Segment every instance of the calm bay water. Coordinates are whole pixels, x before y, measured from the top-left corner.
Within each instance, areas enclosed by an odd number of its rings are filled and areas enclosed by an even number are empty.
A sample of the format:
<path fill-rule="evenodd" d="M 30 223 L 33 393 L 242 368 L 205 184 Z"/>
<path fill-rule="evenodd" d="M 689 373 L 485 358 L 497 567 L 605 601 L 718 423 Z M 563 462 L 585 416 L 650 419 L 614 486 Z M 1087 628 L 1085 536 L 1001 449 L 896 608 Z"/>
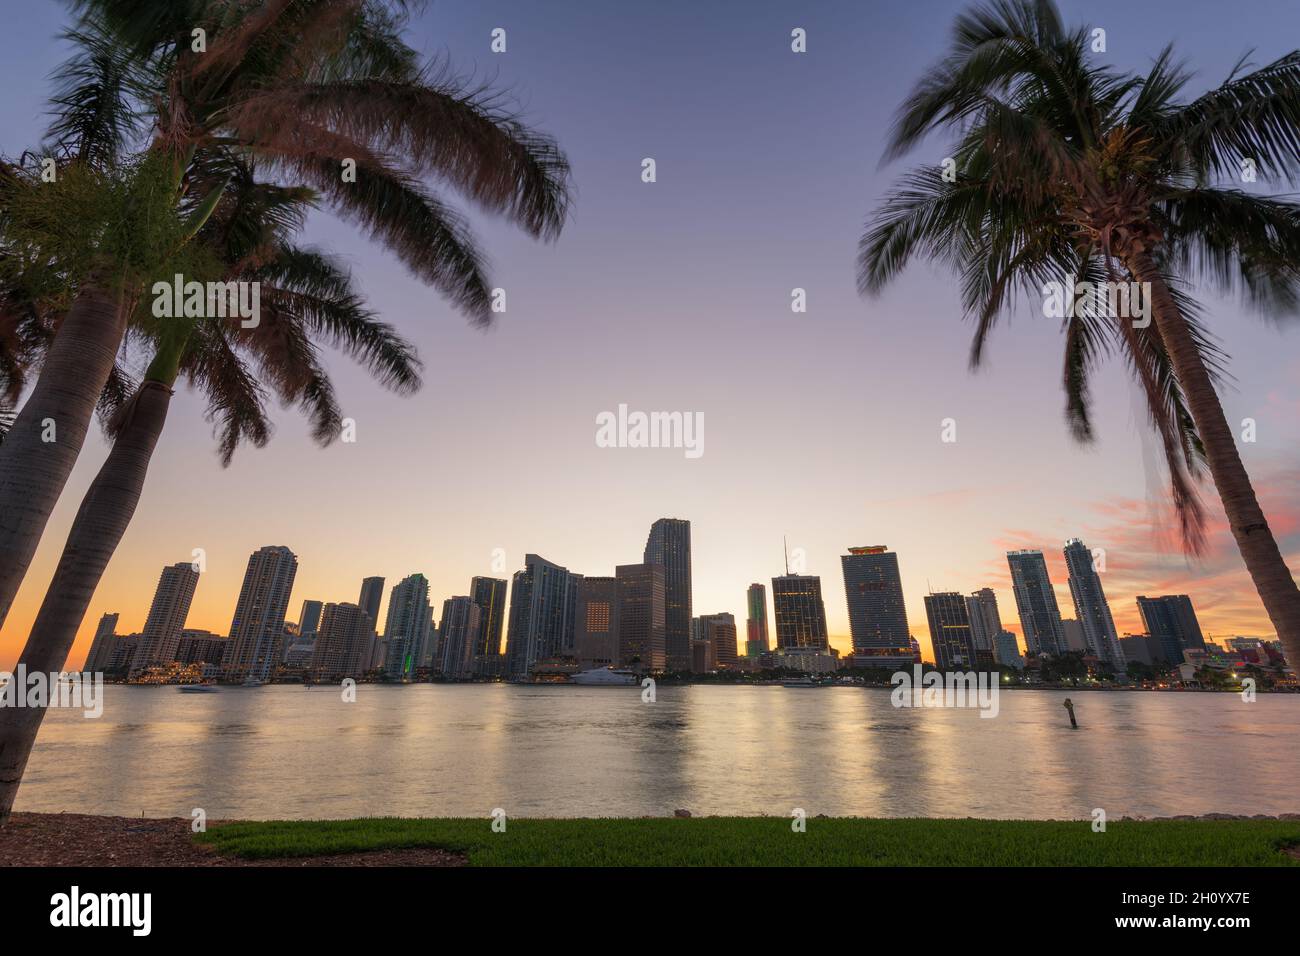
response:
<path fill-rule="evenodd" d="M 18 799 L 17 810 L 184 817 L 200 806 L 213 818 L 291 818 L 371 815 L 486 816 L 497 806 L 512 816 L 665 816 L 682 806 L 697 814 L 787 815 L 795 807 L 830 815 L 1082 818 L 1102 806 L 1109 816 L 1300 812 L 1300 696 L 1262 695 L 1250 704 L 1231 694 L 1004 692 L 998 718 L 980 718 L 977 710 L 895 709 L 884 689 L 701 686 L 659 687 L 657 703 L 642 704 L 639 689 L 488 685 L 359 686 L 357 702 L 345 705 L 336 687 L 225 688 L 212 695 L 182 695 L 174 688 L 107 686 L 104 717 L 88 721 L 77 711 L 52 711 L 45 723 Z M 1082 728 L 1072 732 L 1061 700 L 1072 695 Z"/>

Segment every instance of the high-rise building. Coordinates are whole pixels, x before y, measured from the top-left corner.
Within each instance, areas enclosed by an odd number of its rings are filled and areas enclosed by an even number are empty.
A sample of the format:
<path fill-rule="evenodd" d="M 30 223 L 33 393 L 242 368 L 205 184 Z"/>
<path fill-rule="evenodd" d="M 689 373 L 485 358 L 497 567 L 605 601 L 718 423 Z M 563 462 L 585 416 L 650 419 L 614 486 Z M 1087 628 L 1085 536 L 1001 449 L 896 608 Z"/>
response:
<path fill-rule="evenodd" d="M 1015 634 L 1007 630 L 1002 630 L 996 637 L 995 646 L 998 664 L 1022 669 L 1025 663 L 1020 651 Z"/>
<path fill-rule="evenodd" d="M 428 582 L 423 574 L 416 573 L 408 576 L 394 586 L 390 594 L 384 637 L 386 644 L 384 671 L 387 678 L 398 680 L 410 680 L 422 664 L 430 636 L 431 611 Z"/>
<path fill-rule="evenodd" d="M 829 650 L 828 630 L 819 577 L 814 575 L 787 574 L 772 579 L 777 649 L 782 652 L 809 649 L 824 652 Z"/>
<path fill-rule="evenodd" d="M 982 670 L 993 670 L 998 661 L 996 646 L 999 634 L 1003 630 L 995 592 L 990 588 L 983 588 L 966 597 L 967 611 L 970 623 L 972 642 L 976 657 L 976 666 Z"/>
<path fill-rule="evenodd" d="M 1082 624 L 1077 619 L 1062 618 L 1062 632 L 1064 640 L 1064 650 L 1070 652 L 1078 652 L 1087 653 L 1089 650 L 1087 641 Z"/>
<path fill-rule="evenodd" d="M 374 636 L 373 623 L 368 614 L 357 605 L 349 603 L 326 603 L 324 607 L 311 662 L 312 669 L 323 679 L 360 678 L 365 671 Z"/>
<path fill-rule="evenodd" d="M 979 666 L 973 639 L 966 597 L 957 592 L 939 592 L 927 595 L 924 599 L 928 623 L 937 666 L 943 670 L 972 670 Z"/>
<path fill-rule="evenodd" d="M 323 603 L 316 600 L 304 600 L 300 614 L 298 629 L 299 637 L 304 639 L 313 636 L 318 632 Z"/>
<path fill-rule="evenodd" d="M 1089 651 L 1121 674 L 1125 669 L 1124 655 L 1099 575 L 1096 570 L 1093 555 L 1079 538 L 1067 540 L 1063 550 L 1069 574 L 1069 585 L 1078 619 L 1082 627 Z"/>
<path fill-rule="evenodd" d="M 632 565 L 619 565 L 615 570 L 619 598 L 617 610 L 618 630 L 618 663 L 651 672 L 663 671 L 666 666 L 666 573 L 664 565 L 656 563 L 644 563 Z"/>
<path fill-rule="evenodd" d="M 205 630 L 195 629 L 184 629 L 180 635 L 175 660 L 182 664 L 207 664 L 219 666 L 223 660 L 226 644 L 226 637 Z"/>
<path fill-rule="evenodd" d="M 474 673 L 475 650 L 479 643 L 479 634 L 483 618 L 482 608 L 469 596 L 454 596 L 444 601 L 439 632 L 439 659 L 434 663 L 446 678 L 461 679 L 471 677 Z"/>
<path fill-rule="evenodd" d="M 377 631 L 379 619 L 379 612 L 382 600 L 385 578 L 381 576 L 373 576 L 363 579 L 357 604 L 363 612 L 370 616 L 373 626 Z"/>
<path fill-rule="evenodd" d="M 666 611 L 665 638 L 666 669 L 674 671 L 691 669 L 690 624 L 692 612 L 691 532 L 689 519 L 660 518 L 652 525 L 644 551 L 643 562 L 647 564 L 658 564 L 664 567 Z"/>
<path fill-rule="evenodd" d="M 766 589 L 762 583 L 752 583 L 747 590 L 747 625 L 745 653 L 747 657 L 754 659 L 770 652 L 767 612 Z"/>
<path fill-rule="evenodd" d="M 103 672 L 109 668 L 114 654 L 116 638 L 116 628 L 119 617 L 119 613 L 104 613 L 100 619 L 90 648 L 83 666 L 83 670 L 90 673 Z"/>
<path fill-rule="evenodd" d="M 692 637 L 692 673 L 709 673 L 717 669 L 717 661 L 713 651 L 712 643 L 706 638 L 698 637 Z"/>
<path fill-rule="evenodd" d="M 1187 595 L 1167 595 L 1156 597 L 1139 596 L 1136 600 L 1142 619 L 1160 657 L 1172 664 L 1182 663 L 1185 658 L 1184 651 L 1188 649 L 1205 651 L 1205 641 L 1190 599 Z"/>
<path fill-rule="evenodd" d="M 604 667 L 618 663 L 618 633 L 619 586 L 617 577 L 585 576 L 577 582 L 574 647 L 579 664 L 583 669 Z"/>
<path fill-rule="evenodd" d="M 841 557 L 853 650 L 853 662 L 855 667 L 888 667 L 894 669 L 912 664 L 909 628 L 896 552 L 889 552 L 885 546 L 851 547 L 848 554 Z"/>
<path fill-rule="evenodd" d="M 1064 649 L 1064 638 L 1059 609 L 1042 551 L 1025 549 L 1008 552 L 1007 557 L 1012 579 L 1013 589 L 1028 654 L 1032 656 L 1061 654 Z"/>
<path fill-rule="evenodd" d="M 734 615 L 729 612 L 700 616 L 704 637 L 709 649 L 709 659 L 713 666 L 709 669 L 735 670 L 738 662 L 737 633 Z"/>
<path fill-rule="evenodd" d="M 987 650 L 996 653 L 996 639 L 1003 629 L 995 592 L 990 588 L 983 588 L 972 593 L 966 600 L 970 622 L 972 638 L 976 651 Z"/>
<path fill-rule="evenodd" d="M 132 671 L 140 671 L 149 666 L 167 664 L 176 660 L 177 649 L 199 577 L 199 570 L 190 562 L 181 562 L 163 569 L 160 576 L 132 666 Z"/>
<path fill-rule="evenodd" d="M 1155 663 L 1160 654 L 1152 655 L 1152 648 L 1160 646 L 1147 634 L 1125 634 L 1120 639 L 1120 643 L 1125 655 L 1126 662 L 1130 662 L 1149 666 Z"/>
<path fill-rule="evenodd" d="M 139 645 L 141 635 L 139 633 L 118 636 L 112 644 L 113 652 L 108 665 L 105 670 L 116 672 L 123 672 L 128 670 Z"/>
<path fill-rule="evenodd" d="M 525 568 L 513 575 L 507 636 L 506 665 L 508 675 L 518 678 L 526 677 L 537 662 L 561 656 L 572 647 L 574 616 L 576 612 L 576 577 L 565 568 L 533 554 L 525 554 Z"/>
<path fill-rule="evenodd" d="M 502 641 L 505 618 L 508 580 L 475 575 L 471 582 L 470 597 L 481 609 L 481 623 L 473 655 L 475 671 L 481 674 L 500 674 L 498 663 L 502 650 Z"/>
<path fill-rule="evenodd" d="M 224 670 L 228 679 L 264 681 L 271 676 L 273 669 L 282 658 L 282 642 L 285 617 L 298 563 L 293 551 L 283 546 L 266 546 L 253 553 L 250 557 L 232 621 Z"/>

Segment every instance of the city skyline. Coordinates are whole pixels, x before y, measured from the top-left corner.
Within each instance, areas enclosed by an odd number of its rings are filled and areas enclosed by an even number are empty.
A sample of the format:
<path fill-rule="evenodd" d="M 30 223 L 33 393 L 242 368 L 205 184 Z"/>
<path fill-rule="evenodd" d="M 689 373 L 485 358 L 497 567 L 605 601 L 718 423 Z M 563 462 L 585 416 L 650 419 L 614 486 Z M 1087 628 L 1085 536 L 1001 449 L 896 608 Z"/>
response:
<path fill-rule="evenodd" d="M 741 614 L 744 588 L 778 572 L 782 533 L 823 579 L 831 645 L 847 652 L 850 628 L 836 564 L 846 545 L 884 540 L 899 552 L 908 618 L 926 650 L 924 591 L 995 589 L 1006 625 L 1019 632 L 1002 551 L 1043 547 L 1059 602 L 1071 606 L 1058 544 L 1076 535 L 1110 554 L 1105 583 L 1120 634 L 1142 628 L 1129 594 L 1192 593 L 1207 632 L 1273 635 L 1208 485 L 1208 550 L 1188 568 L 1166 517 L 1158 451 L 1120 363 L 1110 361 L 1094 384 L 1096 445 L 1073 445 L 1061 421 L 1059 328 L 1026 303 L 991 340 L 988 374 L 968 375 L 969 329 L 956 321 L 960 291 L 946 273 L 918 266 L 876 301 L 857 297 L 851 262 L 864 219 L 904 166 L 876 169 L 881 135 L 918 73 L 948 42 L 942 28 L 963 3 L 880 12 L 845 3 L 799 13 L 811 41 L 805 58 L 789 55 L 790 12 L 758 7 L 740 23 L 725 10 L 654 9 L 567 16 L 506 2 L 489 11 L 456 1 L 434 5 L 411 25 L 415 43 L 449 50 L 457 66 L 488 69 L 526 96 L 529 115 L 563 142 L 582 188 L 578 214 L 558 245 L 542 247 L 471 210 L 509 304 L 491 335 L 481 335 L 383 253 L 325 214 L 311 217 L 310 240 L 344 257 L 377 313 L 410 337 L 433 373 L 418 396 L 398 399 L 331 354 L 323 355 L 358 440 L 316 450 L 307 424 L 285 409 L 273 412 L 277 432 L 265 449 L 240 448 L 229 470 L 219 466 L 202 398 L 179 386 L 139 510 L 86 615 L 70 659 L 84 657 L 101 613 L 120 609 L 123 628 L 140 631 L 159 567 L 206 552 L 206 575 L 191 604 L 192 626 L 223 631 L 248 553 L 269 541 L 290 542 L 305 564 L 294 594 L 354 601 L 359 579 L 381 572 L 391 581 L 420 569 L 438 600 L 465 592 L 465 575 L 509 575 L 529 547 L 588 573 L 613 574 L 661 513 L 693 515 L 693 606 Z M 1232 356 L 1233 385 L 1221 396 L 1229 422 L 1257 421 L 1258 441 L 1239 445 L 1273 529 L 1293 568 L 1300 553 L 1300 475 L 1292 451 L 1300 442 L 1300 364 L 1289 334 L 1255 320 L 1237 301 L 1205 297 L 1207 328 Z M 1172 27 L 1166 14 L 1102 0 L 1070 16 L 1126 24 L 1127 37 L 1166 36 L 1198 67 L 1193 93 L 1219 81 L 1247 49 L 1266 63 L 1284 44 L 1206 0 L 1185 4 Z M 50 85 L 40 80 L 63 55 L 64 11 L 54 4 L 12 24 L 3 48 L 35 81 L 0 90 L 0 114 L 15 143 L 39 142 Z M 12 664 L 27 635 L 77 506 L 107 447 L 95 429 L 55 513 L 0 639 L 0 667 Z M 708 420 L 706 453 L 690 461 L 677 450 L 597 448 L 596 416 L 620 406 L 701 412 Z M 1157 50 L 1111 35 L 1114 66 L 1142 69 Z M 510 54 L 492 57 L 486 43 L 496 15 L 514 25 Z M 474 468 L 439 467 L 442 449 L 459 448 Z M 707 101 L 685 121 L 679 103 L 703 90 Z M 644 156 L 659 160 L 656 184 L 639 181 Z M 790 291 L 805 289 L 809 311 L 791 314 Z M 957 442 L 940 442 L 940 422 L 956 418 Z M 1295 22 L 1291 6 L 1271 3 L 1278 23 Z M 529 494 L 516 493 L 521 462 L 528 464 Z"/>
<path fill-rule="evenodd" d="M 221 627 L 220 597 L 215 598 L 218 620 L 196 620 L 188 609 L 193 598 L 204 590 L 199 585 L 209 574 L 183 575 L 190 585 L 184 605 L 187 612 L 167 626 L 176 632 L 170 639 L 173 644 L 181 630 L 208 632 L 220 636 L 232 636 L 239 613 L 239 599 L 247 585 L 245 578 L 260 556 L 267 552 L 283 552 L 293 559 L 287 575 L 290 594 L 277 593 L 277 600 L 285 605 L 284 623 L 298 625 L 303 617 L 315 617 L 320 633 L 324 633 L 323 611 L 332 605 L 357 608 L 368 622 L 371 630 L 387 638 L 389 621 L 403 619 L 401 614 L 394 618 L 393 594 L 417 582 L 425 608 L 432 616 L 425 623 L 440 627 L 441 617 L 434 612 L 444 603 L 436 586 L 420 571 L 388 575 L 367 575 L 361 581 L 360 604 L 334 594 L 309 594 L 301 592 L 297 576 L 302 570 L 302 555 L 290 545 L 262 545 L 245 556 L 240 584 L 229 592 L 226 603 L 235 607 L 235 621 Z M 921 590 L 902 581 L 902 592 L 907 608 L 914 602 L 920 605 L 920 615 L 900 615 L 907 621 L 909 636 L 919 642 L 926 661 L 939 659 L 930 630 L 930 598 L 940 595 L 959 595 L 967 605 L 972 639 L 978 646 L 981 633 L 976 624 L 974 607 L 981 599 L 992 602 L 992 615 L 1000 615 L 1001 629 L 1012 633 L 1022 654 L 1029 651 L 1010 574 L 1004 587 L 961 585 L 952 589 L 929 585 L 929 578 Z M 782 579 L 816 579 L 823 618 L 830 622 L 837 610 L 846 622 L 842 634 L 828 628 L 829 645 L 843 657 L 855 656 L 852 634 L 852 614 L 841 574 L 848 569 L 847 558 L 887 558 L 902 562 L 902 556 L 882 546 L 863 547 L 850 545 L 840 550 L 841 568 L 828 574 L 809 569 L 803 572 L 791 571 L 766 578 L 768 584 L 758 585 L 764 592 L 764 605 L 769 622 L 767 633 L 771 650 L 778 649 L 774 597 L 776 583 Z M 1205 625 L 1209 609 L 1197 603 L 1195 588 L 1177 586 L 1166 589 L 1147 588 L 1147 593 L 1122 594 L 1118 601 L 1107 593 L 1101 595 L 1106 615 L 1114 617 L 1116 636 L 1149 634 L 1156 639 L 1144 615 L 1150 613 L 1150 603 L 1188 599 L 1194 623 L 1198 622 L 1200 643 L 1240 636 L 1272 639 L 1271 633 L 1252 632 L 1244 628 L 1213 628 Z M 1056 616 L 1063 623 L 1062 649 L 1082 650 L 1087 640 L 1071 589 L 1068 553 L 1071 544 L 1082 544 L 1076 536 L 1062 542 L 1062 548 L 1022 549 L 1004 552 L 1002 567 L 1017 553 L 1042 558 L 1056 604 Z M 162 592 L 170 587 L 168 578 L 191 568 L 187 561 L 162 566 L 161 575 L 149 588 L 138 627 L 130 623 L 137 619 L 130 608 L 95 604 L 87 618 L 89 634 L 84 641 L 81 637 L 69 657 L 69 663 L 87 661 L 105 618 L 112 618 L 117 637 L 138 633 L 143 637 L 137 655 L 142 652 L 147 641 L 144 635 L 149 623 L 149 614 L 160 601 L 170 601 Z M 483 617 L 484 628 L 495 626 L 500 654 L 508 654 L 505 626 L 514 597 L 515 578 L 524 571 L 506 571 L 499 577 L 492 575 L 465 576 L 468 585 L 449 582 L 445 593 L 447 603 L 466 593 L 482 593 L 485 606 L 496 601 L 494 613 Z M 526 565 L 534 561 L 564 573 L 572 581 L 564 619 L 554 622 L 555 635 L 574 634 L 575 621 L 586 627 L 579 607 L 585 582 L 616 582 L 616 576 L 589 575 L 529 553 L 523 559 Z M 753 583 L 741 589 L 739 598 L 731 605 L 702 609 L 697 607 L 691 621 L 728 614 L 740 623 L 749 620 Z M 431 633 L 419 632 L 418 654 L 426 661 L 432 650 Z M 471 659 L 483 652 L 478 649 L 491 646 L 489 633 L 479 632 L 478 647 L 470 652 Z M 615 565 L 615 572 L 631 573 L 650 565 Z M 1067 640 L 1070 626 L 1079 629 L 1078 648 Z M 378 621 L 385 624 L 377 627 L 369 607 L 378 595 Z M 745 641 L 738 624 L 738 653 L 745 655 Z M 384 581 L 396 578 L 399 583 L 384 591 Z M 656 519 L 655 526 L 664 520 L 680 521 L 690 526 L 690 519 Z M 997 633 L 990 629 L 987 640 L 996 644 Z M 529 664 L 548 655 L 532 655 Z M 559 636 L 547 646 L 558 647 Z M 500 554 L 493 556 L 494 563 L 503 560 Z M 1149 603 L 1145 613 L 1140 598 Z M 415 669 L 413 665 L 403 668 L 403 672 Z M 206 590 L 213 590 L 209 581 Z M 665 661 L 667 643 L 664 639 Z"/>

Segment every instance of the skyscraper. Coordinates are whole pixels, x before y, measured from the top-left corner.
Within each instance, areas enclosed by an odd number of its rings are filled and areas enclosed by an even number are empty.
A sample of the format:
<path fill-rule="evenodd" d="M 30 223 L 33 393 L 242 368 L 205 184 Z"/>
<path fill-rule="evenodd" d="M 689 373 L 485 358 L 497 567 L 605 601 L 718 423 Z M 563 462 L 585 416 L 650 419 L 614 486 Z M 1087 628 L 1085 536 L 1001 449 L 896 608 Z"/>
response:
<path fill-rule="evenodd" d="M 1069 572 L 1069 585 L 1076 610 L 1076 616 L 1082 626 L 1089 651 L 1108 664 L 1117 672 L 1125 671 L 1125 659 L 1099 575 L 1096 570 L 1092 553 L 1079 538 L 1066 541 L 1064 554 Z"/>
<path fill-rule="evenodd" d="M 473 655 L 475 669 L 477 673 L 499 674 L 498 661 L 502 651 L 502 640 L 505 617 L 508 580 L 475 575 L 471 582 L 470 597 L 481 610 L 481 622 Z"/>
<path fill-rule="evenodd" d="M 1020 653 L 1016 637 L 1011 631 L 1003 630 L 996 636 L 995 643 L 998 664 L 1018 668 L 1024 668 L 1024 660 Z"/>
<path fill-rule="evenodd" d="M 990 588 L 984 588 L 974 592 L 966 599 L 973 643 L 977 651 L 984 650 L 994 651 L 997 637 L 1003 630 L 995 592 Z"/>
<path fill-rule="evenodd" d="M 756 659 L 770 651 L 768 632 L 766 589 L 762 583 L 752 583 L 747 590 L 747 627 L 745 653 L 747 657 Z"/>
<path fill-rule="evenodd" d="M 265 681 L 271 674 L 272 670 L 281 659 L 284 621 L 298 565 L 296 556 L 285 546 L 266 546 L 253 553 L 250 557 L 230 628 L 228 658 L 223 664 L 228 679 Z"/>
<path fill-rule="evenodd" d="M 737 632 L 734 615 L 729 612 L 700 616 L 705 639 L 709 646 L 709 656 L 715 668 L 724 670 L 728 669 L 735 670 L 738 661 Z"/>
<path fill-rule="evenodd" d="M 925 596 L 924 601 L 936 664 L 941 670 L 971 670 L 976 668 L 977 661 L 966 597 L 957 592 L 938 592 Z"/>
<path fill-rule="evenodd" d="M 666 670 L 691 670 L 690 627 L 692 607 L 691 537 L 689 519 L 660 518 L 652 525 L 644 551 L 643 562 L 647 564 L 658 564 L 664 567 L 666 611 L 665 637 Z"/>
<path fill-rule="evenodd" d="M 83 670 L 90 673 L 102 672 L 108 669 L 111 664 L 115 650 L 116 636 L 116 627 L 119 617 L 119 613 L 104 613 L 100 619 L 90 648 L 83 666 Z"/>
<path fill-rule="evenodd" d="M 643 563 L 632 565 L 619 565 L 615 570 L 619 598 L 617 611 L 618 629 L 618 663 L 626 665 L 634 665 L 643 670 L 653 672 L 663 671 L 667 665 L 666 648 L 667 590 L 665 565 L 657 563 Z M 689 639 L 690 623 L 688 618 L 687 633 Z"/>
<path fill-rule="evenodd" d="M 306 638 L 318 633 L 323 604 L 320 600 L 304 600 L 300 614 L 299 627 L 299 637 Z"/>
<path fill-rule="evenodd" d="M 587 669 L 609 666 L 618 662 L 618 617 L 619 599 L 618 578 L 605 576 L 586 576 L 577 582 L 574 650 L 581 667 Z"/>
<path fill-rule="evenodd" d="M 454 596 L 444 601 L 439 632 L 439 660 L 435 661 L 435 666 L 445 677 L 457 679 L 467 678 L 473 675 L 475 649 L 479 644 L 479 634 L 483 618 L 482 609 L 470 596 Z"/>
<path fill-rule="evenodd" d="M 1063 647 L 1064 651 L 1085 653 L 1089 651 L 1088 643 L 1082 625 L 1077 619 L 1062 618 L 1062 630 L 1064 642 Z"/>
<path fill-rule="evenodd" d="M 196 629 L 186 629 L 181 632 L 176 654 L 176 662 L 183 664 L 206 664 L 219 666 L 224 656 L 226 638 L 208 631 Z"/>
<path fill-rule="evenodd" d="M 431 607 L 429 601 L 428 581 L 423 574 L 416 573 L 408 576 L 392 588 L 390 596 L 384 636 L 387 646 L 384 667 L 385 674 L 389 679 L 410 680 L 421 665 L 430 636 Z"/>
<path fill-rule="evenodd" d="M 199 572 L 191 562 L 183 562 L 163 568 L 132 664 L 132 671 L 140 671 L 149 666 L 169 663 L 176 660 L 177 649 L 199 577 Z"/>
<path fill-rule="evenodd" d="M 368 614 L 357 605 L 349 603 L 326 603 L 323 608 L 318 636 L 313 650 L 312 669 L 323 679 L 360 678 L 365 671 L 374 635 L 373 623 Z"/>
<path fill-rule="evenodd" d="M 533 554 L 525 554 L 525 568 L 513 576 L 507 637 L 506 664 L 508 675 L 518 678 L 526 677 L 538 661 L 559 656 L 571 646 L 576 600 L 575 577 L 565 568 Z"/>
<path fill-rule="evenodd" d="M 853 646 L 853 662 L 855 667 L 887 667 L 895 669 L 910 666 L 913 661 L 910 643 L 910 634 L 896 552 L 888 552 L 885 546 L 851 547 L 848 554 L 841 556 L 847 606 Z"/>
<path fill-rule="evenodd" d="M 1184 651 L 1188 649 L 1205 650 L 1205 641 L 1190 599 L 1187 595 L 1167 595 L 1156 597 L 1139 596 L 1136 600 L 1145 627 L 1161 657 L 1172 664 L 1182 663 L 1185 658 Z"/>
<path fill-rule="evenodd" d="M 1064 652 L 1064 637 L 1057 600 L 1049 578 L 1043 554 L 1038 550 L 1026 549 L 1008 552 L 1007 557 L 1012 579 L 1013 589 L 1028 654 L 1035 657 L 1042 654 L 1055 655 Z"/>
<path fill-rule="evenodd" d="M 783 652 L 801 649 L 810 649 L 824 652 L 829 649 L 827 622 L 819 577 L 813 575 L 787 574 L 772 579 L 777 649 Z"/>
<path fill-rule="evenodd" d="M 378 629 L 379 614 L 385 582 L 385 578 L 380 576 L 374 576 L 363 579 L 357 604 L 363 612 L 369 615 L 374 629 Z"/>

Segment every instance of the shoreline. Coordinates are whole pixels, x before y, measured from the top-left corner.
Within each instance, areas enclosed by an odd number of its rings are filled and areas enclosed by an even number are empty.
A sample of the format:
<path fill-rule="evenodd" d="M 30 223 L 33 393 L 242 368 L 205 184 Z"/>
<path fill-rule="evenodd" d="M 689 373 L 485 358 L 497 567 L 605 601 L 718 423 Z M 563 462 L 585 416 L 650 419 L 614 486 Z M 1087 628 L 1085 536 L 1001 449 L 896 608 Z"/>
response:
<path fill-rule="evenodd" d="M 1242 694 L 1241 688 L 1183 687 L 1159 687 L 1051 684 L 1010 684 L 998 683 L 999 692 L 1029 691 L 1175 693 Z M 640 685 L 604 685 L 578 684 L 568 681 L 397 681 L 357 681 L 357 687 L 476 686 L 564 687 L 604 690 L 641 691 Z M 710 686 L 727 687 L 784 687 L 788 689 L 822 689 L 839 687 L 893 691 L 898 685 L 828 682 L 789 688 L 781 680 L 751 681 L 671 680 L 656 680 L 656 687 Z M 254 691 L 271 687 L 336 688 L 342 687 L 341 682 L 315 682 L 308 684 L 299 681 L 287 680 L 265 683 L 250 687 L 239 683 L 140 683 L 125 681 L 105 681 L 103 686 L 113 686 L 164 689 L 203 686 L 217 690 L 236 689 L 242 691 Z M 1300 687 L 1288 688 L 1256 688 L 1257 695 L 1300 695 Z"/>
<path fill-rule="evenodd" d="M 286 866 L 356 867 L 502 865 L 655 865 L 1098 866 L 1157 865 L 1300 866 L 1300 813 L 1250 816 L 1218 813 L 1152 819 L 1120 818 L 1098 833 L 1089 820 L 1006 820 L 971 818 L 808 817 L 799 829 L 784 817 L 693 817 L 683 810 L 673 816 L 629 818 L 521 818 L 509 820 L 505 832 L 495 832 L 492 819 L 388 818 L 286 821 L 212 821 L 204 834 L 193 834 L 189 818 L 135 818 L 72 813 L 16 812 L 0 831 L 0 855 L 10 867 L 88 866 L 161 867 Z"/>

